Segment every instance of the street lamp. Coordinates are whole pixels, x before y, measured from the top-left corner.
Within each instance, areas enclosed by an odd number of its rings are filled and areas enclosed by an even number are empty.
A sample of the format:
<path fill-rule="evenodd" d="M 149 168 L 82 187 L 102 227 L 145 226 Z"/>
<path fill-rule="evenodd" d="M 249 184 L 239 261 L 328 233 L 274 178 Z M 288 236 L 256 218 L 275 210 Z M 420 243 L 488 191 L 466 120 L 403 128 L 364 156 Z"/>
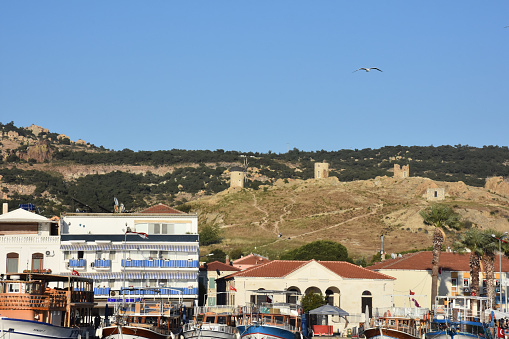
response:
<path fill-rule="evenodd" d="M 500 299 L 501 309 L 502 307 L 502 297 L 503 299 L 502 287 L 504 286 L 502 273 L 501 262 L 502 253 L 501 250 L 501 242 L 507 243 L 508 242 L 503 239 L 506 238 L 506 240 L 508 236 L 508 232 L 504 232 L 504 234 L 499 238 L 494 234 L 492 234 L 492 237 L 498 240 L 499 244 L 499 265 L 500 285 Z M 504 312 L 507 307 L 507 288 L 506 286 L 504 305 Z"/>

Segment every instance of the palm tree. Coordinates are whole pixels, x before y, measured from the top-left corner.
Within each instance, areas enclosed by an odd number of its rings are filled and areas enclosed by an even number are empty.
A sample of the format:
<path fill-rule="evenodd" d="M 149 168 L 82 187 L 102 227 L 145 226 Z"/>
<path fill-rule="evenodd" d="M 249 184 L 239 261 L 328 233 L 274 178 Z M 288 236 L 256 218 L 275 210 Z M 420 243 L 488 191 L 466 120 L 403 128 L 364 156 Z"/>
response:
<path fill-rule="evenodd" d="M 483 258 L 483 263 L 485 268 L 486 274 L 486 279 L 487 295 L 488 299 L 492 301 L 492 305 L 494 306 L 496 301 L 495 280 L 495 256 L 498 251 L 499 245 L 497 238 L 500 238 L 504 235 L 500 232 L 489 229 L 483 232 L 485 239 L 483 249 L 484 253 Z M 500 291 L 502 292 L 502 285 L 500 286 Z M 492 236 L 494 233 L 495 237 Z M 500 295 L 502 296 L 501 292 Z"/>
<path fill-rule="evenodd" d="M 470 252 L 469 264 L 471 280 L 470 287 L 471 294 L 474 296 L 480 296 L 479 286 L 480 288 L 479 279 L 479 275 L 481 268 L 480 264 L 484 253 L 483 247 L 486 240 L 485 235 L 480 229 L 476 228 L 471 228 L 464 233 L 461 237 L 459 241 L 455 245 L 455 250 L 458 252 L 464 252 L 467 248 Z"/>
<path fill-rule="evenodd" d="M 433 235 L 433 248 L 432 271 L 432 282 L 431 301 L 431 305 L 434 305 L 435 299 L 438 293 L 438 274 L 441 249 L 446 237 L 443 229 L 447 229 L 449 228 L 458 230 L 462 226 L 459 215 L 452 210 L 449 206 L 443 205 L 435 204 L 420 212 L 421 215 L 425 224 L 432 225 L 436 228 Z"/>

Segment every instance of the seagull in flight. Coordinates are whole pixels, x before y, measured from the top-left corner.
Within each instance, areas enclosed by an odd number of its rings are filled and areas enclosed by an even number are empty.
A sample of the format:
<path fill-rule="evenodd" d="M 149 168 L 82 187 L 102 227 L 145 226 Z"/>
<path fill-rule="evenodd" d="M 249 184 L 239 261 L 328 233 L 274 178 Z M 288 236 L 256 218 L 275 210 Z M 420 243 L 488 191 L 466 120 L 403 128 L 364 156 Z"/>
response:
<path fill-rule="evenodd" d="M 353 72 L 356 72 L 360 70 L 365 70 L 366 72 L 370 72 L 370 70 L 377 70 L 381 72 L 384 72 L 378 68 L 374 67 L 370 67 L 372 68 L 360 68 L 357 70 Z"/>

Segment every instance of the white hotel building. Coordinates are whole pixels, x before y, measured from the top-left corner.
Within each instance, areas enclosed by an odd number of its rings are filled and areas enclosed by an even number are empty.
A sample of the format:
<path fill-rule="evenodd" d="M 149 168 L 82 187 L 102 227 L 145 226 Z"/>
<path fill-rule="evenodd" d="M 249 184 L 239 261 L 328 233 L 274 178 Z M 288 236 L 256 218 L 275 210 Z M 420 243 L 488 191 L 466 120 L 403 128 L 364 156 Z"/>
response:
<path fill-rule="evenodd" d="M 55 274 L 72 274 L 74 270 L 78 275 L 94 279 L 95 300 L 100 308 L 121 298 L 123 288 L 129 289 L 125 292 L 130 298 L 144 297 L 148 294 L 159 294 L 182 300 L 190 307 L 198 296 L 198 268 L 199 252 L 198 215 L 185 213 L 160 204 L 138 213 L 64 213 L 56 223 L 44 217 L 20 209 L 0 215 L 0 257 L 6 258 L 6 265 L 0 269 L 0 273 L 38 269 Z M 126 231 L 149 234 L 147 239 Z M 144 290 L 148 287 L 155 292 Z"/>

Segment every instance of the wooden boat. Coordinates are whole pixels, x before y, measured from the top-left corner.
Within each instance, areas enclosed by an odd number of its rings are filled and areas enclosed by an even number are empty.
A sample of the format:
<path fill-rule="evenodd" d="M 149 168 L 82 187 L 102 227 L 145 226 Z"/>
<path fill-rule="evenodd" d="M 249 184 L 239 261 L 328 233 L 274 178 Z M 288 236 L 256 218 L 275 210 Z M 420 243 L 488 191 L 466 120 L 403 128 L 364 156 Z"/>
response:
<path fill-rule="evenodd" d="M 365 329 L 361 334 L 368 339 L 383 339 L 387 338 L 398 339 L 420 339 L 427 330 L 428 328 L 428 316 L 429 310 L 426 308 L 418 308 L 392 307 L 391 308 L 381 309 L 376 309 L 377 315 L 368 320 L 370 321 L 363 324 Z"/>
<path fill-rule="evenodd" d="M 238 318 L 237 327 L 241 338 L 246 339 L 289 339 L 302 338 L 301 325 L 302 327 L 302 310 L 301 306 L 291 303 L 278 303 L 265 302 L 257 304 L 249 304 L 242 308 L 242 312 Z M 287 294 L 296 293 L 291 291 L 280 291 L 260 290 L 255 292 L 262 295 Z"/>
<path fill-rule="evenodd" d="M 182 318 L 183 310 L 180 302 L 170 301 L 169 298 L 164 299 L 160 296 L 153 295 L 153 299 L 148 298 L 135 298 L 119 299 L 115 306 L 115 318 L 111 326 L 102 327 L 102 338 L 113 339 L 165 339 L 174 338 L 176 333 L 180 331 L 182 324 Z"/>
<path fill-rule="evenodd" d="M 192 321 L 184 325 L 182 330 L 182 334 L 185 339 L 239 339 L 239 333 L 236 326 L 235 316 L 237 315 L 235 306 L 205 306 L 203 307 L 197 307 L 194 309 L 194 313 Z"/>
<path fill-rule="evenodd" d="M 35 274 L 29 273 L 6 274 L 0 282 L 0 337 L 12 339 L 46 338 L 50 339 L 77 338 L 85 338 L 96 334 L 93 325 L 92 310 L 94 303 L 93 280 L 76 276 L 64 276 L 45 274 Z"/>

